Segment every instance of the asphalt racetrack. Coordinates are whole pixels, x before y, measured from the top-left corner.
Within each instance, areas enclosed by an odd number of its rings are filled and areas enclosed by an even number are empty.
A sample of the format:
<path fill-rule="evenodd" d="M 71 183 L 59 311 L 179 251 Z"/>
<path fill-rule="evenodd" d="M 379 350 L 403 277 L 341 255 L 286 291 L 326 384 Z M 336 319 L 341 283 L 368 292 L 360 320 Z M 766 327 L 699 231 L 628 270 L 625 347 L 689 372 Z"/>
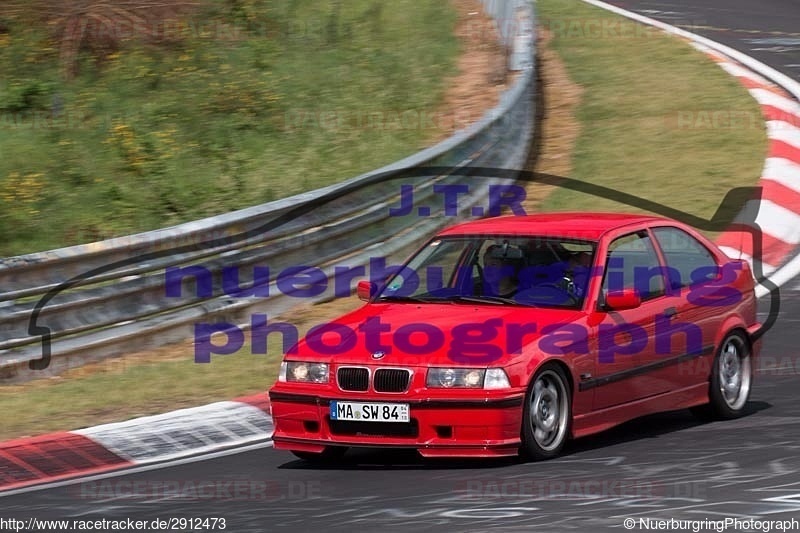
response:
<path fill-rule="evenodd" d="M 420 460 L 414 453 L 359 451 L 336 468 L 313 467 L 268 446 L 206 460 L 174 465 L 0 497 L 0 508 L 6 518 L 113 519 L 225 518 L 226 531 L 243 532 L 284 531 L 470 531 L 565 531 L 648 530 L 640 519 L 713 520 L 735 519 L 800 520 L 800 352 L 796 336 L 800 326 L 800 279 L 794 279 L 782 288 L 779 320 L 766 338 L 761 361 L 768 367 L 757 374 L 747 416 L 739 420 L 700 424 L 686 411 L 650 416 L 595 436 L 570 443 L 563 457 L 543 463 L 521 463 L 515 460 L 461 462 Z M 619 6 L 689 29 L 742 51 L 796 79 L 800 79 L 800 36 L 786 35 L 800 30 L 800 5 L 791 0 L 689 0 L 649 1 L 612 2 Z M 171 496 L 166 486 L 183 486 L 184 497 Z M 634 528 L 625 528 L 625 518 L 633 519 Z"/>

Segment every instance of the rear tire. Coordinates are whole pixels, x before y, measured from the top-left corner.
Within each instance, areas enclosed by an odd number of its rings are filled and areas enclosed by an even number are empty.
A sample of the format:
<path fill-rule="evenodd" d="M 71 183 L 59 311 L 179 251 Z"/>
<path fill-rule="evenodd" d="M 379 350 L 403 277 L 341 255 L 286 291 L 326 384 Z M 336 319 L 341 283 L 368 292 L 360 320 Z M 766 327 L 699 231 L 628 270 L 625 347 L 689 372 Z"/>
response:
<path fill-rule="evenodd" d="M 340 446 L 328 446 L 321 452 L 291 451 L 295 456 L 304 461 L 316 464 L 329 464 L 342 458 L 345 454 L 348 448 Z"/>
<path fill-rule="evenodd" d="M 555 365 L 546 365 L 538 371 L 532 380 L 525 397 L 521 435 L 522 439 L 522 455 L 531 460 L 544 460 L 558 456 L 568 438 L 571 421 L 571 396 L 567 378 L 561 368 Z"/>
<path fill-rule="evenodd" d="M 715 356 L 710 375 L 709 403 L 691 409 L 692 413 L 702 421 L 725 419 L 733 419 L 742 416 L 751 391 L 753 370 L 751 354 L 747 340 L 741 332 L 732 332 L 727 335 L 722 342 Z"/>

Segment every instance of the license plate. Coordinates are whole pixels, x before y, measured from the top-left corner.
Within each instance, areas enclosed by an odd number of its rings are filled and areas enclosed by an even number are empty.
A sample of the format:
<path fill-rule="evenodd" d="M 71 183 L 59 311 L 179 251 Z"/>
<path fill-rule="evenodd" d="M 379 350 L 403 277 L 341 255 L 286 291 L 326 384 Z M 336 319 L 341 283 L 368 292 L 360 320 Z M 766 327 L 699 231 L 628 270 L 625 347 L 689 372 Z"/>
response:
<path fill-rule="evenodd" d="M 409 404 L 389 403 L 371 403 L 336 401 L 330 401 L 330 416 L 332 420 L 349 421 L 390 422 L 410 422 L 409 408 Z"/>

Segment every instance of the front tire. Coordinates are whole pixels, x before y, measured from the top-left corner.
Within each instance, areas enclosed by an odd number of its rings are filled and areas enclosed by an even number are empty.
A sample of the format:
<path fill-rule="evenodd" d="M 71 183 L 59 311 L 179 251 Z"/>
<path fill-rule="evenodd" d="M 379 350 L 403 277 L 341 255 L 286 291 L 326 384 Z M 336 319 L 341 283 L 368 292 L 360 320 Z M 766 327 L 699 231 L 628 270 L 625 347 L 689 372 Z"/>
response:
<path fill-rule="evenodd" d="M 742 416 L 751 391 L 753 369 L 749 345 L 743 334 L 739 332 L 732 332 L 724 338 L 716 355 L 711 370 L 709 395 L 710 403 L 693 409 L 693 413 L 702 420 L 715 419 L 733 419 Z"/>
<path fill-rule="evenodd" d="M 536 373 L 526 394 L 523 412 L 522 433 L 522 455 L 533 460 L 545 460 L 559 455 L 568 437 L 571 420 L 571 397 L 567 379 L 560 367 L 553 365 L 547 365 Z"/>

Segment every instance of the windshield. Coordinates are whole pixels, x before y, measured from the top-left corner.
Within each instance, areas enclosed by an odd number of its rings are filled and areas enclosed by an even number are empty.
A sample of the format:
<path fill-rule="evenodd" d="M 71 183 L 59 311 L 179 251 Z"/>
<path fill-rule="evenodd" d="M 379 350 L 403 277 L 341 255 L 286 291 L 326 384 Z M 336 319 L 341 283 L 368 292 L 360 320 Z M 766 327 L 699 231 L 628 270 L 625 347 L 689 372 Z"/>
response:
<path fill-rule="evenodd" d="M 585 298 L 596 247 L 596 243 L 561 238 L 529 236 L 459 236 L 434 239 L 425 246 L 395 274 L 389 278 L 378 294 L 377 301 L 408 300 L 423 302 L 439 302 L 443 301 L 514 305 L 580 308 Z"/>

